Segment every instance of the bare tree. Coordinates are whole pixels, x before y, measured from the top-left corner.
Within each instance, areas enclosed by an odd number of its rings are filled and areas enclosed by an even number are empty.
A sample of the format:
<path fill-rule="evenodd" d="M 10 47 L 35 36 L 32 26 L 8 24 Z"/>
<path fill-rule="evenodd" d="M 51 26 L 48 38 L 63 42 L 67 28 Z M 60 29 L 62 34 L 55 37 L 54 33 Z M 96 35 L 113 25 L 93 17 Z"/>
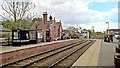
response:
<path fill-rule="evenodd" d="M 73 26 L 69 26 L 67 29 L 71 31 L 73 31 L 78 32 L 78 28 L 77 28 Z"/>
<path fill-rule="evenodd" d="M 24 17 L 28 15 L 26 14 L 30 12 L 29 11 L 35 7 L 35 4 L 34 3 L 29 1 L 30 0 L 25 0 L 24 2 L 22 1 L 8 0 L 4 0 L 2 5 L 1 6 L 3 12 L 4 13 L 0 14 L 1 17 L 7 20 L 10 20 L 11 19 L 15 22 L 17 22 L 19 19 L 19 21 L 23 19 L 24 18 L 26 18 Z M 9 19 L 8 18 L 9 15 Z"/>
<path fill-rule="evenodd" d="M 32 12 L 34 13 L 29 13 L 26 18 L 27 20 L 31 20 L 32 22 L 32 19 L 37 16 L 38 16 L 37 13 Z"/>

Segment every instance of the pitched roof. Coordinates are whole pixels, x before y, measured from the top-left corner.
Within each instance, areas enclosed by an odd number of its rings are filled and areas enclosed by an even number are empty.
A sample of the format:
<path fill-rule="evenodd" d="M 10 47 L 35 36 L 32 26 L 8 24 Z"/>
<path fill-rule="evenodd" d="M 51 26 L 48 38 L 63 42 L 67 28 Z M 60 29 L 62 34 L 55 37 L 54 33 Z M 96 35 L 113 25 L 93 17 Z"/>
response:
<path fill-rule="evenodd" d="M 37 25 L 37 29 L 43 29 L 42 28 L 43 24 L 41 23 L 44 21 L 36 21 L 31 28 L 33 30 L 35 30 L 36 29 L 36 25 Z M 51 20 L 47 21 L 47 29 L 50 29 L 51 24 L 55 21 L 53 20 L 49 21 Z M 56 23 L 58 27 L 59 29 L 61 25 L 61 23 L 60 22 L 56 22 Z"/>
<path fill-rule="evenodd" d="M 36 30 L 36 26 L 37 24 L 37 29 L 42 29 L 42 21 L 36 21 L 31 28 L 32 30 Z"/>
<path fill-rule="evenodd" d="M 0 25 L 0 32 L 10 32 L 11 30 L 6 28 L 2 25 Z"/>

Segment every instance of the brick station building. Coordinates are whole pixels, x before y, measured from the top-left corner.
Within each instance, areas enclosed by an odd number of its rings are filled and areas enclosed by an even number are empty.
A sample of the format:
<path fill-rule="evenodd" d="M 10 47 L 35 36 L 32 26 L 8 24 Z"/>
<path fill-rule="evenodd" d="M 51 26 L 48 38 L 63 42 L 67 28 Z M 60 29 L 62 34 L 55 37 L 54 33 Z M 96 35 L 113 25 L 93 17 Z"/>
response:
<path fill-rule="evenodd" d="M 62 26 L 61 20 L 58 22 L 57 23 L 54 16 L 54 20 L 53 18 L 50 14 L 49 20 L 48 21 L 48 16 L 47 12 L 43 12 L 43 16 L 42 21 L 36 21 L 32 27 L 32 29 L 36 29 L 36 25 L 37 27 L 37 29 L 41 29 L 41 31 L 38 31 L 38 40 L 40 41 L 44 41 L 44 42 L 48 41 L 52 40 L 50 41 L 54 40 L 59 39 L 57 38 L 61 39 L 62 33 L 62 29 L 63 31 Z"/>

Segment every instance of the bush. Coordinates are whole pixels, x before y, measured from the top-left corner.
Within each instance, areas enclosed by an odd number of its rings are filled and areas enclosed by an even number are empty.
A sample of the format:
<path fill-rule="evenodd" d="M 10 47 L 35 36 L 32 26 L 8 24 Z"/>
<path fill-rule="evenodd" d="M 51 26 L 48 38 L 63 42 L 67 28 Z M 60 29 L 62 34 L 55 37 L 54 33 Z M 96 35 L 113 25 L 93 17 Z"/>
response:
<path fill-rule="evenodd" d="M 11 21 L 4 21 L 0 22 L 0 25 L 2 25 L 6 28 L 11 30 L 21 27 L 21 29 L 30 29 L 34 23 L 30 21 L 26 20 L 22 20 L 21 22 L 19 21 L 15 22 Z"/>

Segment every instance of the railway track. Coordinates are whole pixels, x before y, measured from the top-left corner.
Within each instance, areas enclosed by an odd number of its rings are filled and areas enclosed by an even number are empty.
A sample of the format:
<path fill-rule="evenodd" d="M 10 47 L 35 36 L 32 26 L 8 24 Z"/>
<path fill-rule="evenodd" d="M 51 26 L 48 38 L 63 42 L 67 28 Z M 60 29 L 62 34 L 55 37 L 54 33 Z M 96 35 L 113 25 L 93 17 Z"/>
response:
<path fill-rule="evenodd" d="M 73 51 L 67 55 L 58 60 L 50 65 L 48 68 L 69 68 L 73 65 L 71 64 L 75 64 L 74 63 L 88 48 L 96 41 L 90 41 L 92 42 L 88 43 L 85 45 Z"/>
<path fill-rule="evenodd" d="M 58 53 L 49 57 L 46 57 L 46 58 L 35 63 L 30 65 L 30 66 L 34 66 L 32 67 L 37 66 L 41 66 L 42 68 L 46 67 L 44 68 L 59 68 L 57 67 L 61 68 L 61 66 L 65 67 L 68 66 L 68 68 L 83 54 L 87 49 L 88 47 L 89 49 L 90 45 L 91 45 L 95 42 L 93 41 L 86 41 L 86 42 L 79 44 L 71 48 Z"/>
<path fill-rule="evenodd" d="M 75 44 L 75 43 L 71 45 L 61 47 L 56 49 L 50 50 L 40 54 L 36 55 L 26 58 L 20 60 L 7 64 L 6 64 L 2 66 L 3 68 L 6 67 L 11 67 L 15 66 L 22 67 L 26 67 L 32 65 L 33 65 L 39 61 L 43 60 L 49 57 L 61 52 L 74 47 L 78 45 L 86 42 L 87 41 L 80 41 L 80 42 Z"/>

